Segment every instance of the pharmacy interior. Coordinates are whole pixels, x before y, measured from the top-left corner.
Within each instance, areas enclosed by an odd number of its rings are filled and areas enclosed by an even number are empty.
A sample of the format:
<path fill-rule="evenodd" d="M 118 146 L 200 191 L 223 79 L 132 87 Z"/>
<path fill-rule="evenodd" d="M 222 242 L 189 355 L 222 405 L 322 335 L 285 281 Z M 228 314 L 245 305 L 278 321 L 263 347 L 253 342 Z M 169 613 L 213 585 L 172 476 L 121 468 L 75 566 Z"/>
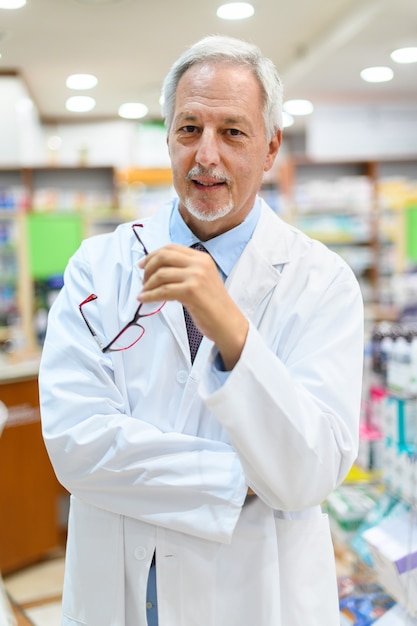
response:
<path fill-rule="evenodd" d="M 365 351 L 359 456 L 347 479 L 323 504 L 331 518 L 338 565 L 341 625 L 417 624 L 417 105 L 417 36 L 396 36 L 386 43 L 387 55 L 371 62 L 393 72 L 384 84 L 356 79 L 362 85 L 326 98 L 320 94 L 318 78 L 311 96 L 300 87 L 309 80 L 297 63 L 288 74 L 288 91 L 297 97 L 287 103 L 283 146 L 273 170 L 267 174 L 260 192 L 276 213 L 309 235 L 324 242 L 347 260 L 359 279 L 365 304 Z M 113 229 L 121 222 L 152 214 L 173 192 L 163 123 L 151 104 L 130 115 L 95 115 L 93 110 L 42 113 L 29 78 L 6 66 L 7 53 L 0 66 L 0 216 L 0 398 L 4 412 L 0 448 L 0 571 L 4 577 L 44 558 L 52 549 L 64 545 L 69 494 L 57 483 L 44 449 L 40 429 L 37 378 L 39 357 L 46 328 L 48 310 L 61 287 L 65 265 L 84 237 Z M 341 32 L 339 50 L 331 49 L 331 34 L 312 50 L 306 67 L 325 78 L 327 69 L 319 65 L 327 53 L 349 50 Z M 88 5 L 89 14 L 105 4 L 111 20 L 123 3 L 97 3 Z M 401 47 L 416 55 L 403 64 L 388 54 Z M 290 110 L 291 104 L 308 104 L 312 105 L 306 116 Z M 406 14 L 412 3 L 401 0 L 396 9 Z M 68 87 L 68 95 L 94 94 L 94 85 L 86 93 Z M 353 29 L 354 12 L 339 22 Z M 399 73 L 410 89 L 395 83 Z M 128 0 L 125 11 L 134 10 L 135 0 Z M 368 63 L 362 48 L 362 60 L 357 72 Z M 159 73 L 163 74 L 174 57 L 173 53 Z M 245 30 L 224 33 L 245 36 Z M 78 12 L 87 9 L 79 1 Z M 411 15 L 417 24 L 415 6 Z M 339 2 L 345 9 L 352 3 Z"/>

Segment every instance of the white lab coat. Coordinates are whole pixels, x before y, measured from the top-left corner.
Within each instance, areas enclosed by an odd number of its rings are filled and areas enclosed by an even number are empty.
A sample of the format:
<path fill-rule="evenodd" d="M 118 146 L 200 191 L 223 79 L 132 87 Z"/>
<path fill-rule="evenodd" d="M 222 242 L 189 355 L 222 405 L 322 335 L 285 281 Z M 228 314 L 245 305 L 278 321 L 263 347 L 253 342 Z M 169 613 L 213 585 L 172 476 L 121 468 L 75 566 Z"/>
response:
<path fill-rule="evenodd" d="M 251 323 L 241 358 L 223 385 L 215 373 L 216 347 L 205 337 L 192 367 L 181 303 L 169 301 L 160 313 L 145 320 L 146 333 L 135 347 L 118 354 L 101 355 L 77 308 L 92 291 L 99 297 L 84 310 L 102 338 L 110 340 L 135 312 L 141 280 L 137 266 L 141 253 L 129 225 L 122 225 L 113 233 L 86 240 L 67 266 L 65 286 L 52 309 L 40 369 L 41 409 L 45 442 L 59 480 L 72 493 L 63 602 L 64 626 L 146 626 L 145 594 L 149 564 L 156 549 L 159 626 L 335 626 L 339 623 L 334 558 L 327 517 L 321 513 L 320 503 L 343 480 L 357 454 L 362 361 L 363 312 L 359 287 L 350 269 L 339 257 L 280 220 L 263 202 L 260 222 L 225 285 Z M 145 222 L 141 236 L 149 251 L 169 242 L 169 206 Z M 248 484 L 258 496 L 246 496 Z"/>

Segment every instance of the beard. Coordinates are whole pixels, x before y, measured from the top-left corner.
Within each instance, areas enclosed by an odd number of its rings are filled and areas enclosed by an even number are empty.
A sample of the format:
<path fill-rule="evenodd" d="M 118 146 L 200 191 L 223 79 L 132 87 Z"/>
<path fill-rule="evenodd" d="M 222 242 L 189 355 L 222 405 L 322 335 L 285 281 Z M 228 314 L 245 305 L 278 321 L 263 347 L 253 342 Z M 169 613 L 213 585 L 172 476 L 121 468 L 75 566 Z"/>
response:
<path fill-rule="evenodd" d="M 211 222 L 224 217 L 230 213 L 234 208 L 234 204 L 231 196 L 229 193 L 229 201 L 225 204 L 212 208 L 214 207 L 207 208 L 203 206 L 197 206 L 189 196 L 184 197 L 183 203 L 190 215 L 201 221 L 207 222 Z M 186 177 L 188 181 L 200 176 L 206 176 L 219 182 L 227 184 L 230 193 L 231 181 L 228 176 L 219 172 L 208 170 L 206 170 L 200 166 L 196 166 L 189 171 Z"/>

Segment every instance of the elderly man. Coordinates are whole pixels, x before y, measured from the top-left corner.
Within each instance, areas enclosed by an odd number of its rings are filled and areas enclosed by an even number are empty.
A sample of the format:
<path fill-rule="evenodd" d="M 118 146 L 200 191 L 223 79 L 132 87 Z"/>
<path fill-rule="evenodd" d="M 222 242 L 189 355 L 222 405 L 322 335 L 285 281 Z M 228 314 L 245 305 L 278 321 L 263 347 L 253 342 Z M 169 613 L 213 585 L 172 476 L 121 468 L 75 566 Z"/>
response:
<path fill-rule="evenodd" d="M 336 626 L 339 622 L 334 556 L 327 517 L 322 514 L 319 503 L 343 480 L 357 454 L 362 361 L 362 299 L 353 271 L 335 254 L 282 221 L 257 195 L 265 172 L 271 168 L 280 146 L 282 88 L 275 67 L 254 45 L 214 35 L 194 44 L 172 67 L 164 83 L 167 138 L 177 198 L 144 222 L 120 225 L 115 232 L 86 240 L 67 266 L 64 287 L 51 310 L 40 372 L 41 408 L 45 441 L 59 480 L 71 493 L 71 501 L 62 623 L 66 626 L 141 626 L 157 623 L 161 626 Z"/>

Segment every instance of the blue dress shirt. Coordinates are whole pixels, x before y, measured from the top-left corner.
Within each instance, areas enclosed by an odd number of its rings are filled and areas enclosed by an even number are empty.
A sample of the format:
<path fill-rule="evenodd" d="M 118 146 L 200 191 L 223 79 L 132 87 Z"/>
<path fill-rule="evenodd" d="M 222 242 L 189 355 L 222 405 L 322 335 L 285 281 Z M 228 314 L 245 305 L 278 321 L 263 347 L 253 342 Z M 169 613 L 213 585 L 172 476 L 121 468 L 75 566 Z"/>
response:
<path fill-rule="evenodd" d="M 214 260 L 223 279 L 226 280 L 245 247 L 249 241 L 254 231 L 260 216 L 260 200 L 258 197 L 255 202 L 254 206 L 242 223 L 228 231 L 204 242 L 201 242 Z M 173 243 L 189 247 L 200 241 L 189 228 L 184 221 L 179 212 L 179 201 L 176 200 L 171 214 L 170 225 L 170 237 Z"/>

